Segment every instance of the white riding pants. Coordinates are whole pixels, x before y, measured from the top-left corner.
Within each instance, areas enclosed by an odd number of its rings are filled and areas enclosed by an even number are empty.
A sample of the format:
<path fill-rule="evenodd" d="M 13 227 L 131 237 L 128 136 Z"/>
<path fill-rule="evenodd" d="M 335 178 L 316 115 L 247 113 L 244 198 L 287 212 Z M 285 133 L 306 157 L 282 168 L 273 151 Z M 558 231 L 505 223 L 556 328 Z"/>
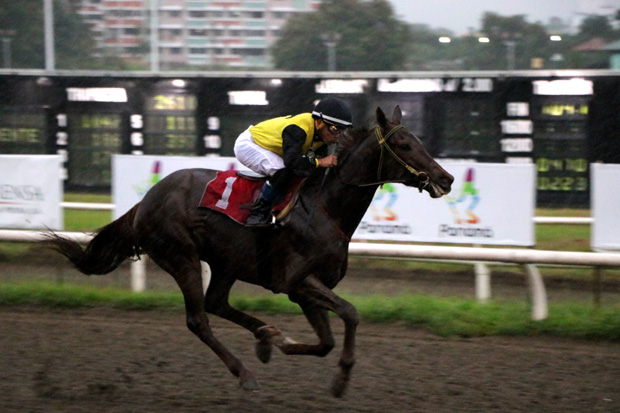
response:
<path fill-rule="evenodd" d="M 285 167 L 282 157 L 262 147 L 255 143 L 251 134 L 249 128 L 241 133 L 235 142 L 234 149 L 234 153 L 239 162 L 253 171 L 263 176 L 270 177 L 277 171 Z"/>

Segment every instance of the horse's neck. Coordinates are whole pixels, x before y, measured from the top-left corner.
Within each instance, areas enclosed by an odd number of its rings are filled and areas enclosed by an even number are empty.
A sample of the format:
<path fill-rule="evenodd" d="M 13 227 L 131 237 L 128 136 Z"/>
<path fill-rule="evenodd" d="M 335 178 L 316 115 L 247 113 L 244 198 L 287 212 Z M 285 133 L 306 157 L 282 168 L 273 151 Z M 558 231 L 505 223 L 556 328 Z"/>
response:
<path fill-rule="evenodd" d="M 339 224 L 341 231 L 345 233 L 350 239 L 364 216 L 370 205 L 377 189 L 375 185 L 366 187 L 342 186 L 338 194 L 334 200 L 334 206 L 325 210 Z"/>
<path fill-rule="evenodd" d="M 376 165 L 378 161 L 378 157 L 374 140 L 363 139 L 362 143 L 341 156 L 342 166 L 331 172 L 326 186 L 327 191 L 325 195 L 320 197 L 325 212 L 346 236 L 350 239 L 364 216 L 372 201 L 378 185 L 370 184 L 376 181 Z"/>
<path fill-rule="evenodd" d="M 376 191 L 377 186 L 373 186 L 362 187 L 343 183 L 334 175 L 320 195 L 317 200 L 320 205 L 323 212 L 332 223 L 337 226 L 340 232 L 344 234 L 350 239 L 358 226 L 369 207 Z"/>

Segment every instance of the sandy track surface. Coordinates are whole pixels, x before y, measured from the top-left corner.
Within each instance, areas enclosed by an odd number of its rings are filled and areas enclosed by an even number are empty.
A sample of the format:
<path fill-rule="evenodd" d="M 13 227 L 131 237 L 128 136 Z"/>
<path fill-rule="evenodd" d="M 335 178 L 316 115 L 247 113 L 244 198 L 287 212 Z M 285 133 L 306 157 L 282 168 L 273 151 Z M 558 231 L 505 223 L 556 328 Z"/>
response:
<path fill-rule="evenodd" d="M 182 311 L 125 312 L 106 308 L 66 310 L 23 307 L 0 307 L 0 410 L 4 412 L 172 412 L 286 412 L 301 411 L 332 412 L 616 412 L 620 411 L 620 343 L 600 343 L 550 338 L 504 338 L 444 339 L 405 326 L 362 323 L 358 331 L 357 360 L 349 390 L 341 400 L 329 395 L 329 384 L 334 374 L 342 340 L 342 322 L 333 320 L 337 347 L 325 358 L 287 356 L 275 351 L 270 364 L 260 364 L 253 352 L 253 339 L 250 333 L 216 317 L 211 317 L 214 332 L 256 375 L 262 387 L 258 393 L 239 390 L 237 381 L 211 351 L 186 329 Z M 297 341 L 315 341 L 314 335 L 303 316 L 258 315 L 280 328 Z"/>

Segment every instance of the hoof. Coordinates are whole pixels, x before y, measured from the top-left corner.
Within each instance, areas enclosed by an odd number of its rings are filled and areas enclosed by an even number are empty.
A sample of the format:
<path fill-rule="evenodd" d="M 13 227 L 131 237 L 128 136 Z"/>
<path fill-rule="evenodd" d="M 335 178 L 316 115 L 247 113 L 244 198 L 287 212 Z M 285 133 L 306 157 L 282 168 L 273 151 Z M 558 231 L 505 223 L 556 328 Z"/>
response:
<path fill-rule="evenodd" d="M 267 363 L 270 361 L 272 352 L 272 344 L 269 342 L 264 342 L 260 341 L 256 343 L 255 347 L 255 351 L 258 359 L 263 363 Z"/>
<path fill-rule="evenodd" d="M 345 377 L 339 374 L 334 379 L 331 386 L 331 392 L 334 397 L 339 398 L 343 397 L 344 394 L 347 388 L 349 380 Z"/>
<path fill-rule="evenodd" d="M 272 344 L 278 345 L 282 340 L 282 335 L 280 331 L 276 328 L 272 326 L 266 325 L 259 328 L 255 334 L 255 336 L 258 340 L 255 346 L 255 350 L 257 357 L 261 362 L 266 363 L 270 362 L 272 351 Z"/>
<path fill-rule="evenodd" d="M 250 379 L 242 380 L 240 383 L 240 388 L 246 391 L 258 391 L 260 390 L 260 386 L 256 379 L 252 378 L 248 378 Z"/>

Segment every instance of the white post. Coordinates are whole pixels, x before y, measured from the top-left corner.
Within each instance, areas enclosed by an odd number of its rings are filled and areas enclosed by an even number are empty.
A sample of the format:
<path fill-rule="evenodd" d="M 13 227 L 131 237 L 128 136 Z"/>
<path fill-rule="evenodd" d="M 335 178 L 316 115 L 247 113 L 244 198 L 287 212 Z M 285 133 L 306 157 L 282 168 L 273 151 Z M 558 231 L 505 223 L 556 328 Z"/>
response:
<path fill-rule="evenodd" d="M 532 303 L 532 320 L 537 321 L 546 319 L 548 315 L 547 296 L 543 281 L 540 273 L 535 264 L 524 264 L 523 266 L 527 273 L 528 277 L 530 292 Z"/>
<path fill-rule="evenodd" d="M 146 261 L 148 257 L 145 255 L 143 255 L 140 260 L 132 261 L 130 270 L 131 274 L 131 287 L 133 292 L 143 292 L 146 288 Z"/>
<path fill-rule="evenodd" d="M 474 262 L 475 278 L 475 285 L 476 297 L 479 303 L 487 303 L 491 296 L 490 270 L 487 265 L 483 262 Z M 481 245 L 477 244 L 473 244 L 474 247 L 481 248 Z"/>
<path fill-rule="evenodd" d="M 485 263 L 481 262 L 474 262 L 475 276 L 475 283 L 476 297 L 479 302 L 483 303 L 487 303 L 491 296 L 490 269 Z"/>

